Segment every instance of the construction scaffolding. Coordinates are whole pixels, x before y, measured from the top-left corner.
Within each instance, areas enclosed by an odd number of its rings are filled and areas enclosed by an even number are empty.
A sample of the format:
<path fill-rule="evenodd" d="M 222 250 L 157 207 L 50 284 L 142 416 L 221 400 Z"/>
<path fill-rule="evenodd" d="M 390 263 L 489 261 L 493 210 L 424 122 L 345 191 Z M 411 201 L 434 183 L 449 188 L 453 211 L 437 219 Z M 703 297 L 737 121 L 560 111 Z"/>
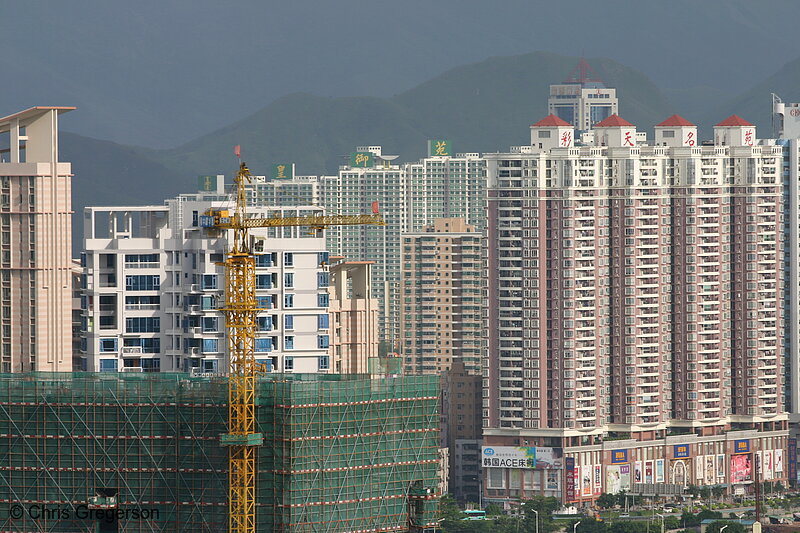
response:
<path fill-rule="evenodd" d="M 82 519 L 81 509 L 115 511 L 120 532 L 194 531 L 215 533 L 228 530 L 228 455 L 218 438 L 227 431 L 227 380 L 223 378 L 191 378 L 185 374 L 36 373 L 0 375 L 0 531 L 99 531 L 97 514 Z M 268 532 L 404 531 L 408 525 L 408 495 L 412 486 L 437 487 L 438 387 L 436 376 L 410 376 L 373 379 L 363 376 L 268 375 L 256 384 L 256 418 L 265 443 L 258 451 L 257 530 Z M 417 523 L 433 524 L 436 494 L 423 501 Z M 9 516 L 13 506 L 22 506 L 22 516 Z"/>

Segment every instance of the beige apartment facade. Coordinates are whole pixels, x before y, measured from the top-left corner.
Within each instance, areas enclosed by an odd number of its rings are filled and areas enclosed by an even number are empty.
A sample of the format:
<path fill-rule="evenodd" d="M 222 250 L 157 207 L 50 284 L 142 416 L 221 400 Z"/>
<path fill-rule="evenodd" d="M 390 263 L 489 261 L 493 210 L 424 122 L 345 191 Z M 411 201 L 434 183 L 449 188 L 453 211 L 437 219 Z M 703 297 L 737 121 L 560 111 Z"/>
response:
<path fill-rule="evenodd" d="M 462 218 L 441 218 L 424 227 L 422 232 L 404 234 L 402 238 L 401 315 L 401 342 L 407 373 L 440 373 L 449 369 L 454 359 L 460 359 L 469 373 L 479 373 L 480 367 L 482 334 L 481 311 L 481 292 L 482 266 L 481 251 L 482 235 Z"/>
<path fill-rule="evenodd" d="M 58 120 L 60 115 L 75 108 L 46 106 L 31 108 L 0 119 L 0 136 L 7 137 L 8 149 L 0 161 L 0 308 L 0 372 L 67 371 L 72 370 L 72 347 L 71 164 L 58 159 Z"/>
<path fill-rule="evenodd" d="M 342 261 L 330 267 L 330 300 L 329 313 L 332 320 L 330 354 L 335 373 L 354 374 L 364 374 L 370 372 L 369 366 L 370 360 L 377 360 L 379 339 L 378 330 L 378 301 L 370 295 L 370 290 L 373 261 Z"/>

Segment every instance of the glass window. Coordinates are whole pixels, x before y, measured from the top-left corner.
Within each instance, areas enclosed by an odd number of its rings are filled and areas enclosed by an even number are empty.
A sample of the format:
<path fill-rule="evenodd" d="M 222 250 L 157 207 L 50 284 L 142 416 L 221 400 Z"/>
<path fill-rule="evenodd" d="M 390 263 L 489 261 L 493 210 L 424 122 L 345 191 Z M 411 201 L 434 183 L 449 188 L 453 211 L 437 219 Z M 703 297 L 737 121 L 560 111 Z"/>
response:
<path fill-rule="evenodd" d="M 293 266 L 294 264 L 294 258 L 293 256 L 294 254 L 290 252 L 286 252 L 285 254 L 284 252 L 284 265 L 287 266 Z"/>
<path fill-rule="evenodd" d="M 289 356 L 286 356 L 284 359 L 284 370 L 294 370 L 293 357 Z"/>
<path fill-rule="evenodd" d="M 118 363 L 116 359 L 100 359 L 100 372 L 117 372 L 117 363 Z"/>
<path fill-rule="evenodd" d="M 217 353 L 219 344 L 217 339 L 203 339 L 203 343 L 202 347 L 203 349 L 203 353 Z"/>
<path fill-rule="evenodd" d="M 272 329 L 273 321 L 271 316 L 258 316 L 257 319 L 258 331 L 271 331 Z"/>
<path fill-rule="evenodd" d="M 294 286 L 294 274 L 292 273 L 285 273 L 284 276 L 284 287 L 289 288 L 295 287 Z"/>
<path fill-rule="evenodd" d="M 256 268 L 267 268 L 272 266 L 272 254 L 261 254 L 255 256 L 256 262 Z"/>
<path fill-rule="evenodd" d="M 100 352 L 116 352 L 118 344 L 118 338 L 100 338 Z"/>
<path fill-rule="evenodd" d="M 319 252 L 318 255 L 318 260 L 320 264 L 327 264 L 329 261 L 329 252 L 325 251 L 327 252 Z"/>
<path fill-rule="evenodd" d="M 132 275 L 130 276 L 126 276 L 126 290 L 136 291 L 139 290 L 159 290 L 160 286 L 160 275 Z"/>
<path fill-rule="evenodd" d="M 257 274 L 256 277 L 256 289 L 272 289 L 272 274 Z"/>
<path fill-rule="evenodd" d="M 294 306 L 294 294 L 286 294 L 285 296 L 284 307 L 287 308 L 293 308 Z"/>
<path fill-rule="evenodd" d="M 329 347 L 329 335 L 319 335 L 318 338 L 318 348 L 323 349 L 325 349 Z"/>
<path fill-rule="evenodd" d="M 203 332 L 218 332 L 218 317 L 203 317 Z"/>
<path fill-rule="evenodd" d="M 257 338 L 255 341 L 255 352 L 269 352 L 273 350 L 272 338 Z"/>
<path fill-rule="evenodd" d="M 285 345 L 284 349 L 289 350 L 295 349 L 294 348 L 294 336 L 285 336 Z"/>
<path fill-rule="evenodd" d="M 269 296 L 257 296 L 256 298 L 257 306 L 258 308 L 263 309 L 267 309 L 271 308 L 271 297 Z"/>
<path fill-rule="evenodd" d="M 215 309 L 214 301 L 214 297 L 212 296 L 203 296 L 202 299 L 202 310 L 211 310 Z"/>
<path fill-rule="evenodd" d="M 318 307 L 328 307 L 329 303 L 329 295 L 326 293 L 319 293 L 318 296 Z"/>
<path fill-rule="evenodd" d="M 285 322 L 285 329 L 289 330 L 294 329 L 293 326 L 293 315 L 286 315 L 284 316 Z"/>
<path fill-rule="evenodd" d="M 131 318 L 126 318 L 126 333 L 137 333 L 160 332 L 160 317 L 133 317 Z"/>
<path fill-rule="evenodd" d="M 218 276 L 215 274 L 204 274 L 202 278 L 203 289 L 214 290 L 218 288 L 217 282 Z"/>
<path fill-rule="evenodd" d="M 327 329 L 329 328 L 330 316 L 327 314 L 320 314 L 322 315 L 318 315 L 318 329 Z"/>
<path fill-rule="evenodd" d="M 329 272 L 318 272 L 318 288 L 327 288 L 329 285 Z"/>
<path fill-rule="evenodd" d="M 320 356 L 318 359 L 318 370 L 328 370 L 329 368 L 329 356 Z"/>

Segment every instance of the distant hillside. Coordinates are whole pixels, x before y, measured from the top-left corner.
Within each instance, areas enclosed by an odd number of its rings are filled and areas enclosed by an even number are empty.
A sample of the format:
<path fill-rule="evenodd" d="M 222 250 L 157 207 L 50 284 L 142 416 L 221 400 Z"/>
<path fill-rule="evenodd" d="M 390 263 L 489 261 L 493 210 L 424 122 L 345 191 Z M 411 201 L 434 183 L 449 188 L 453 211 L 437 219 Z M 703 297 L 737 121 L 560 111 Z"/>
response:
<path fill-rule="evenodd" d="M 759 137 L 766 138 L 772 135 L 771 126 L 772 106 L 771 93 L 775 93 L 785 102 L 800 102 L 800 57 L 785 65 L 771 76 L 740 95 L 723 103 L 706 115 L 706 120 L 712 125 L 734 113 L 739 115 L 757 126 Z"/>
<path fill-rule="evenodd" d="M 529 125 L 547 114 L 548 85 L 566 79 L 579 59 L 539 52 L 517 56 L 492 58 L 485 61 L 452 69 L 413 89 L 387 99 L 371 97 L 329 98 L 299 92 L 279 99 L 253 115 L 175 149 L 161 150 L 126 146 L 67 133 L 61 137 L 61 158 L 72 162 L 75 174 L 73 203 L 78 214 L 85 205 L 159 203 L 165 198 L 190 189 L 195 175 L 222 173 L 230 175 L 235 166 L 231 147 L 241 144 L 243 156 L 255 173 L 264 172 L 275 162 L 296 162 L 299 174 L 334 173 L 358 144 L 377 144 L 406 162 L 424 156 L 427 138 L 449 138 L 456 151 L 482 152 L 502 150 L 527 142 Z M 674 112 L 666 97 L 645 75 L 609 59 L 588 59 L 601 78 L 619 91 L 621 116 L 647 130 Z"/>
<path fill-rule="evenodd" d="M 401 155 L 401 160 L 412 160 L 424 155 L 426 139 L 440 137 L 451 139 L 456 151 L 482 152 L 504 150 L 527 141 L 529 124 L 547 115 L 548 85 L 565 79 L 577 63 L 577 58 L 538 52 L 517 56 L 492 58 L 482 62 L 455 68 L 415 88 L 388 99 L 368 97 L 329 98 L 300 93 L 281 98 L 250 117 L 173 150 L 139 152 L 182 175 L 221 172 L 229 173 L 233 164 L 231 146 L 241 143 L 243 155 L 253 170 L 264 169 L 276 162 L 296 162 L 301 174 L 333 173 L 357 144 L 380 144 L 388 153 Z M 609 85 L 618 88 L 621 116 L 647 130 L 674 112 L 666 97 L 642 74 L 610 59 L 588 59 L 598 73 Z"/>
<path fill-rule="evenodd" d="M 166 197 L 185 191 L 190 181 L 183 175 L 174 173 L 161 165 L 144 157 L 133 148 L 110 142 L 90 138 L 67 132 L 61 132 L 59 140 L 60 160 L 71 162 L 74 175 L 72 186 L 73 226 L 73 251 L 80 251 L 83 232 L 83 207 L 88 206 L 117 205 L 131 205 L 153 203 L 161 204 Z"/>

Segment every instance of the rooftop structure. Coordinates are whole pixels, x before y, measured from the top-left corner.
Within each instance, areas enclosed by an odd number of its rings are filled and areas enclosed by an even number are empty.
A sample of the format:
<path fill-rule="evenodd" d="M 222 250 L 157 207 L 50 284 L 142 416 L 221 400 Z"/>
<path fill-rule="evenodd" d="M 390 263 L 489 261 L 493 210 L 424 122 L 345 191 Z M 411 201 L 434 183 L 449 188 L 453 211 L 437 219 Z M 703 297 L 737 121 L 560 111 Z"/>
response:
<path fill-rule="evenodd" d="M 585 59 L 581 59 L 579 63 L 568 78 L 560 84 L 551 85 L 548 101 L 549 113 L 558 117 L 580 132 L 591 130 L 595 124 L 609 117 L 618 113 L 618 101 L 615 88 L 608 88 L 591 68 Z"/>

